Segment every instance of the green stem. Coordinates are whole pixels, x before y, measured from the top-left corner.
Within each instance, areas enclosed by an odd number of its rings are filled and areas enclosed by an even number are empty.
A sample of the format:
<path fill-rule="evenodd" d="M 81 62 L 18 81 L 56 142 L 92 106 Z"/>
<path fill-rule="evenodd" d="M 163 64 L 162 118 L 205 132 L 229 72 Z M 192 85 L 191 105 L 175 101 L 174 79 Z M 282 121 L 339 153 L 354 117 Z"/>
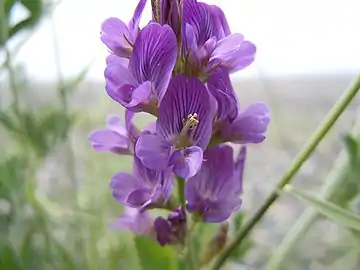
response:
<path fill-rule="evenodd" d="M 315 221 L 319 213 L 313 207 L 308 207 L 296 222 L 294 226 L 287 232 L 280 245 L 276 248 L 267 265 L 267 269 L 280 269 L 287 256 L 293 249 L 297 242 L 302 239 L 304 235 Z M 325 182 L 320 191 L 320 198 L 321 198 L 329 202 L 344 184 L 344 180 L 347 180 L 348 168 L 348 154 L 346 150 L 342 150 L 334 164 L 325 181 Z M 351 133 L 356 138 L 360 138 L 360 118 L 357 120 Z M 359 111 L 360 113 L 360 106 Z"/>
<path fill-rule="evenodd" d="M 181 178 L 177 178 L 177 183 L 178 195 L 178 199 L 183 208 L 185 209 L 186 204 L 185 199 L 184 191 L 185 187 L 185 180 Z"/>
<path fill-rule="evenodd" d="M 19 98 L 19 91 L 15 76 L 15 72 L 13 68 L 12 63 L 11 53 L 5 44 L 4 51 L 6 55 L 5 66 L 8 72 L 10 88 L 12 97 L 12 108 L 15 115 L 20 118 Z"/>
<path fill-rule="evenodd" d="M 187 227 L 188 227 L 186 239 L 186 243 L 187 249 L 185 258 L 188 270 L 198 270 L 196 260 L 195 252 L 192 239 L 191 238 L 191 227 L 189 220 L 189 215 L 187 218 Z M 177 176 L 176 181 L 177 179 L 178 199 L 183 209 L 186 209 L 186 203 L 184 191 L 185 189 L 185 179 L 179 178 Z"/>
<path fill-rule="evenodd" d="M 302 149 L 295 158 L 276 186 L 274 190 L 271 192 L 262 205 L 255 213 L 240 229 L 236 234 L 233 240 L 223 250 L 219 255 L 214 264 L 212 269 L 215 270 L 219 269 L 233 251 L 244 239 L 263 216 L 269 208 L 279 197 L 279 190 L 282 190 L 285 185 L 289 184 L 304 163 L 310 156 L 343 112 L 359 91 L 360 87 L 360 73 L 349 88 L 342 95 L 316 130 Z"/>

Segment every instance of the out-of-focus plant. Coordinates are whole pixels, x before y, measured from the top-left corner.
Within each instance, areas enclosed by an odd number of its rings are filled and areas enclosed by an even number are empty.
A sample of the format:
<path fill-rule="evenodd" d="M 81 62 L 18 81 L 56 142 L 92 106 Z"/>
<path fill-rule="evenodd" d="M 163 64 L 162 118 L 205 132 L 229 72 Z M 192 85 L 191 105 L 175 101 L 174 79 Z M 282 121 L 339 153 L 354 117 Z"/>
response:
<path fill-rule="evenodd" d="M 357 119 L 352 132 L 344 137 L 344 148 L 335 162 L 333 168 L 329 173 L 321 190 L 319 196 L 320 199 L 327 201 L 346 209 L 352 208 L 353 212 L 359 214 L 355 206 L 360 193 L 360 170 L 359 146 L 360 138 L 360 119 Z M 294 225 L 285 236 L 281 243 L 273 253 L 268 264 L 269 269 L 282 269 L 286 259 L 293 250 L 297 243 L 301 241 L 304 237 L 304 236 L 319 217 L 319 213 L 315 207 L 309 207 L 299 218 Z M 358 232 L 351 231 L 355 236 L 355 244 L 358 240 Z"/>
<path fill-rule="evenodd" d="M 31 91 L 42 91 L 42 89 L 30 89 L 20 78 L 25 76 L 12 59 L 17 50 L 11 49 L 10 43 L 13 37 L 22 35 L 25 30 L 33 31 L 35 26 L 39 23 L 44 16 L 45 5 L 42 0 L 28 1 L 24 0 L 20 1 L 7 0 L 0 2 L 1 27 L 0 38 L 0 47 L 5 56 L 5 62 L 0 71 L 7 75 L 9 93 L 4 93 L 5 88 L 1 87 L 1 95 L 9 94 L 10 98 L 0 109 L 0 130 L 7 133 L 9 139 L 8 146 L 4 144 L 0 158 L 0 200 L 6 209 L 1 209 L 0 216 L 0 269 L 27 269 L 78 269 L 77 261 L 54 233 L 54 219 L 38 197 L 37 190 L 37 173 L 45 158 L 61 145 L 65 145 L 68 139 L 69 134 L 76 120 L 76 115 L 68 106 L 68 101 L 77 85 L 81 82 L 85 75 L 86 70 L 75 78 L 65 81 L 61 80 L 57 88 L 59 100 L 56 105 L 31 107 L 25 100 L 27 94 L 38 94 Z M 23 20 L 12 25 L 10 24 L 13 8 L 20 4 L 29 11 L 28 17 Z"/>
<path fill-rule="evenodd" d="M 42 18 L 44 13 L 45 7 L 43 0 L 0 0 L 0 21 L 1 25 L 0 30 L 0 47 L 6 44 L 6 42 L 23 31 L 26 30 L 30 30 L 39 23 Z M 15 24 L 11 24 L 12 13 L 14 9 L 18 5 L 20 5 L 28 11 L 28 16 L 20 21 L 16 22 Z"/>

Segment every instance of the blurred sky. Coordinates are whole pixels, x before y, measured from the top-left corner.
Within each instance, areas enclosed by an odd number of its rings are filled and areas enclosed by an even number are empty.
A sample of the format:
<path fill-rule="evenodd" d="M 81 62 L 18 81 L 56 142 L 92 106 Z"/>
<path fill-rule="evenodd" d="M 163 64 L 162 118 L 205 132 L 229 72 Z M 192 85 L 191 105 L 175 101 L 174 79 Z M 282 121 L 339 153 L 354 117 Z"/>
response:
<path fill-rule="evenodd" d="M 247 71 L 240 72 L 235 76 L 255 76 L 259 74 L 274 75 L 282 75 L 295 73 L 342 72 L 356 71 L 360 70 L 360 0 L 210 0 L 205 2 L 219 5 L 224 11 L 227 16 L 232 32 L 239 32 L 258 46 L 258 53 L 256 61 Z M 61 65 L 63 72 L 66 76 L 74 75 L 88 63 L 94 60 L 94 64 L 88 76 L 102 79 L 105 59 L 107 51 L 104 45 L 100 42 L 99 35 L 101 22 L 108 17 L 115 16 L 128 22 L 138 1 L 134 0 L 63 0 L 56 10 L 53 15 L 53 23 L 47 19 L 36 33 L 21 50 L 18 60 L 25 62 L 28 72 L 33 78 L 50 80 L 56 77 L 56 73 L 52 31 L 56 28 Z M 142 25 L 146 24 L 151 17 L 150 4 L 149 0 L 142 21 Z M 17 15 L 22 16 L 20 10 Z"/>

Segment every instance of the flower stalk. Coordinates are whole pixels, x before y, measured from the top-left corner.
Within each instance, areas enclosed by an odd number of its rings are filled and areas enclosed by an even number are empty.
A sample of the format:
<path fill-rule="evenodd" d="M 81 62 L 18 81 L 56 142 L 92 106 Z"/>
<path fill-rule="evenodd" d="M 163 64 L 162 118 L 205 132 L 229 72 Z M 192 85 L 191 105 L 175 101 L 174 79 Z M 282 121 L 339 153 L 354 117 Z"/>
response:
<path fill-rule="evenodd" d="M 219 255 L 214 264 L 211 270 L 216 270 L 220 268 L 236 247 L 241 244 L 244 239 L 261 219 L 265 214 L 269 208 L 280 196 L 279 190 L 281 191 L 285 185 L 289 184 L 305 162 L 311 155 L 325 136 L 334 125 L 338 119 L 359 91 L 360 87 L 360 73 L 335 104 L 323 121 L 316 130 L 302 149 L 295 158 L 276 186 L 274 190 L 271 192 L 262 205 L 255 213 L 236 234 L 233 240 L 223 250 Z"/>

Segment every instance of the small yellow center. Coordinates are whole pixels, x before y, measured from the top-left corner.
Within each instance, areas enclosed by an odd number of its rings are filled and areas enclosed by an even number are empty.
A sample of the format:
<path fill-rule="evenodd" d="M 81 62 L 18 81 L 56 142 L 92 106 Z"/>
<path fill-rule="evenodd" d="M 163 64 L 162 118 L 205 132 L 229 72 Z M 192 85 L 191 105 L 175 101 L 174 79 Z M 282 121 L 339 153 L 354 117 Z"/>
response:
<path fill-rule="evenodd" d="M 192 141 L 193 132 L 194 132 L 199 123 L 198 117 L 197 113 L 193 113 L 188 115 L 187 118 L 182 120 L 183 126 L 183 127 L 178 138 L 177 146 L 185 147 L 186 146 L 191 145 Z"/>

